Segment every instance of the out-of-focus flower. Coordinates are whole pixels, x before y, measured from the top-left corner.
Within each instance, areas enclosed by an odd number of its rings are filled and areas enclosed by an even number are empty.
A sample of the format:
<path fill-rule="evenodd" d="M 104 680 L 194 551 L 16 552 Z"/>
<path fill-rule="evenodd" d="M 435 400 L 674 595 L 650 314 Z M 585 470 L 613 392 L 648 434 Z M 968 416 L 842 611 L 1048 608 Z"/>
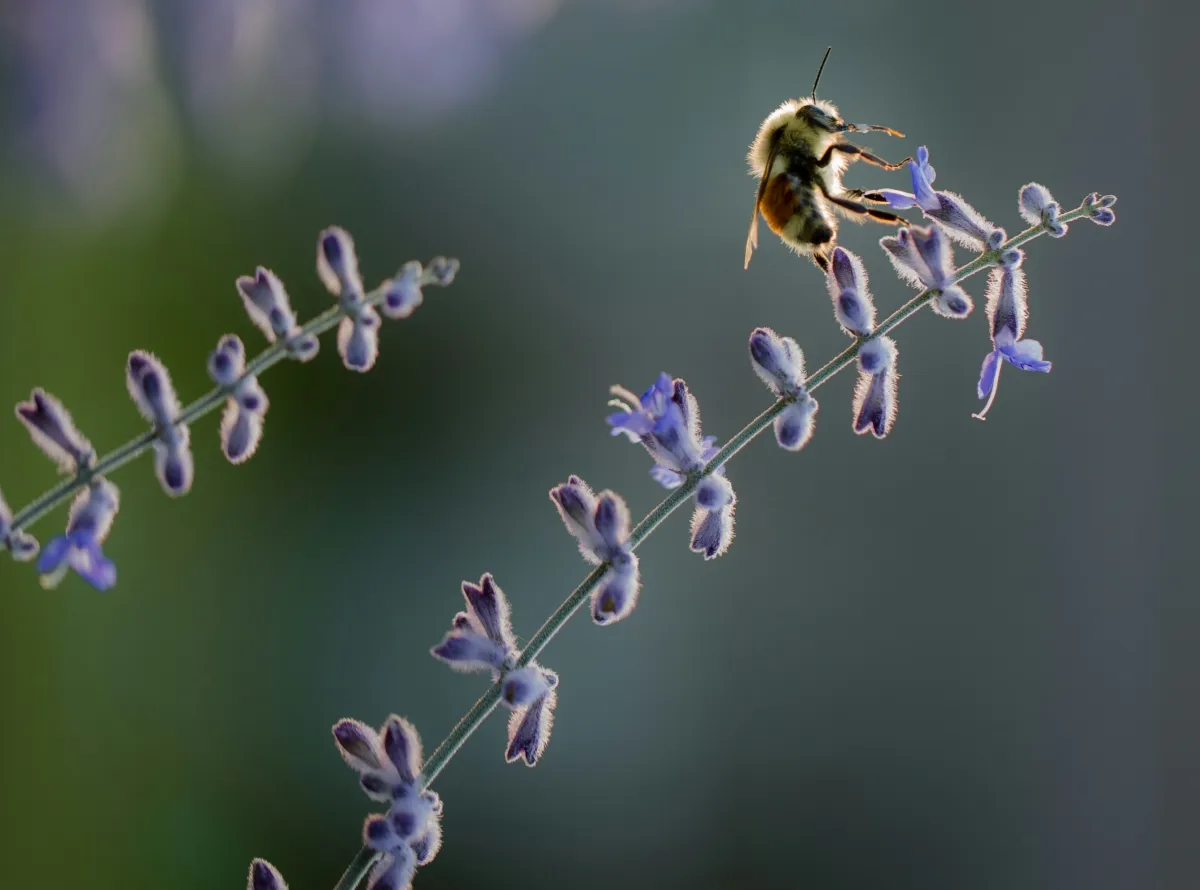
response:
<path fill-rule="evenodd" d="M 18 403 L 15 410 L 18 418 L 26 427 L 34 443 L 57 464 L 61 472 L 74 474 L 91 466 L 97 456 L 90 442 L 78 432 L 69 413 L 58 400 L 39 388 L 33 390 L 29 401 Z"/>
<path fill-rule="evenodd" d="M 43 586 L 49 589 L 58 586 L 68 569 L 72 569 L 91 585 L 101 591 L 111 588 L 116 583 L 116 568 L 113 562 L 105 557 L 101 548 L 108 535 L 119 508 L 119 492 L 116 486 L 101 477 L 97 477 L 85 488 L 81 490 L 72 504 L 65 533 L 48 540 L 36 564 Z"/>
<path fill-rule="evenodd" d="M 12 528 L 12 522 L 14 517 L 11 509 L 5 500 L 0 490 L 0 547 L 9 551 L 14 560 L 22 562 L 31 560 L 38 553 L 39 545 L 36 539 L 22 530 Z"/>
<path fill-rule="evenodd" d="M 222 452 L 231 463 L 239 464 L 249 459 L 255 452 L 261 440 L 265 415 L 269 407 L 267 396 L 254 375 L 245 373 L 246 363 L 245 347 L 239 337 L 231 334 L 223 336 L 208 361 L 209 376 L 218 384 L 230 391 L 219 429 Z"/>
<path fill-rule="evenodd" d="M 193 481 L 194 463 L 190 447 L 190 434 L 188 425 L 178 422 L 180 403 L 167 370 L 155 356 L 143 351 L 135 351 L 128 357 L 126 379 L 130 395 L 142 416 L 153 425 L 157 437 L 154 441 L 155 471 L 161 485 L 168 495 L 179 496 L 189 492 Z"/>

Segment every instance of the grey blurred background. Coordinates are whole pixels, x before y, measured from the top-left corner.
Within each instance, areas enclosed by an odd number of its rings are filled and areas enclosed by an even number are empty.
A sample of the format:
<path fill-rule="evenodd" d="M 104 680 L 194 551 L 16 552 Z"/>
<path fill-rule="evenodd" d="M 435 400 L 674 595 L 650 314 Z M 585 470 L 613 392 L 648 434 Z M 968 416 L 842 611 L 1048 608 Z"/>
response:
<path fill-rule="evenodd" d="M 354 852 L 368 803 L 334 751 L 328 728 L 338 717 L 410 716 L 432 748 L 486 685 L 452 674 L 427 656 L 459 605 L 458 582 L 492 570 L 513 600 L 517 631 L 527 637 L 586 572 L 545 495 L 571 472 L 623 493 L 638 517 L 660 500 L 642 451 L 610 436 L 602 420 L 611 382 L 642 390 L 661 369 L 688 378 L 710 432 L 724 439 L 770 402 L 746 360 L 746 334 L 764 323 L 799 339 L 815 368 L 843 347 L 819 275 L 768 235 L 747 273 L 740 262 L 753 191 L 742 156 L 761 119 L 783 99 L 806 92 L 825 45 L 835 46 L 820 88 L 852 120 L 896 126 L 908 139 L 862 138 L 889 159 L 929 144 L 939 181 L 1015 232 L 1017 187 L 1036 178 L 1069 207 L 1092 189 L 1121 196 L 1112 230 L 1081 223 L 1029 251 L 1030 329 L 1056 364 L 1049 377 L 1007 371 L 991 420 L 976 423 L 975 378 L 988 344 L 982 312 L 960 325 L 923 313 L 900 329 L 900 414 L 884 443 L 851 434 L 848 374 L 822 389 L 818 436 L 799 457 L 757 441 L 728 470 L 739 495 L 737 537 L 727 557 L 709 565 L 687 551 L 687 515 L 676 515 L 641 549 L 645 592 L 634 616 L 611 630 L 573 621 L 543 658 L 562 678 L 556 733 L 536 771 L 503 764 L 503 719 L 492 719 L 436 783 L 446 802 L 446 845 L 418 888 L 1132 888 L 1196 886 L 1196 517 L 1193 239 L 1178 188 L 1195 132 L 1193 21 L 1169 7 L 1113 2 L 967 4 L 546 0 L 196 0 L 9 0 L 0 14 L 0 399 L 14 403 L 40 384 L 59 396 L 102 450 L 140 430 L 121 378 L 129 349 L 156 350 L 187 399 L 206 388 L 203 357 L 226 330 L 258 345 L 232 284 L 260 262 L 280 273 L 304 317 L 328 305 L 313 269 L 316 232 L 334 221 L 353 232 L 370 283 L 414 257 L 460 256 L 462 275 L 406 321 L 385 326 L 378 368 L 363 378 L 342 370 L 330 340 L 312 366 L 283 366 L 263 379 L 272 403 L 261 453 L 241 468 L 222 462 L 211 417 L 194 428 L 198 480 L 190 497 L 168 503 L 145 460 L 117 474 L 124 505 L 107 549 L 121 567 L 119 587 L 102 596 L 75 579 L 47 594 L 28 568 L 0 561 L 0 887 L 238 888 L 253 855 L 273 860 L 296 890 L 331 887 Z M 0 428 L 0 486 L 18 507 L 54 480 L 14 421 Z M 843 243 L 865 255 L 883 312 L 909 297 L 873 243 L 887 230 L 844 226 Z M 906 188 L 906 177 L 859 165 L 850 184 Z M 45 539 L 64 521 L 61 511 L 34 529 Z"/>

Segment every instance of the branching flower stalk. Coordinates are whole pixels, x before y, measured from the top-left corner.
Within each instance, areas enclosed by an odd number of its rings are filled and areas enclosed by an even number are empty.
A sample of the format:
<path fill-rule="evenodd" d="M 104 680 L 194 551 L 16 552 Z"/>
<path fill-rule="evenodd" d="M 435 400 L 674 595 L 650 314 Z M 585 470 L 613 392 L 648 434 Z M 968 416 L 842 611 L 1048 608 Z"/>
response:
<path fill-rule="evenodd" d="M 622 619 L 634 608 L 638 585 L 635 549 L 689 498 L 696 498 L 692 548 L 710 559 L 724 551 L 732 537 L 733 490 L 724 476 L 725 464 L 772 425 L 782 448 L 798 451 L 811 438 L 816 405 L 810 393 L 856 363 L 861 375 L 854 407 L 854 431 L 885 437 L 895 416 L 895 344 L 886 336 L 927 305 L 948 318 L 966 318 L 974 305 L 958 284 L 977 273 L 991 268 L 988 306 L 994 349 L 984 361 L 978 394 L 992 404 L 1000 359 L 1027 370 L 1049 371 L 1036 341 L 1020 341 L 1026 315 L 1021 247 L 1043 234 L 1061 238 L 1070 222 L 1086 218 L 1106 227 L 1115 220 L 1112 196 L 1089 195 L 1077 208 L 1063 213 L 1044 188 L 1033 183 L 1020 191 L 1020 210 L 1031 227 L 1008 239 L 957 195 L 932 192 L 927 150 L 911 165 L 916 197 L 891 191 L 896 206 L 918 206 L 926 199 L 933 228 L 908 230 L 880 242 L 903 278 L 929 285 L 877 324 L 861 260 L 839 247 L 827 277 L 837 319 L 854 342 L 806 379 L 802 354 L 794 342 L 762 327 L 751 334 L 750 349 L 754 368 L 779 398 L 719 448 L 699 435 L 698 409 L 684 382 L 664 376 L 641 397 L 614 386 L 622 412 L 608 418 L 614 429 L 645 445 L 657 464 L 650 474 L 672 492 L 631 529 L 623 502 L 609 491 L 596 495 L 576 476 L 551 491 L 551 497 L 593 568 L 519 652 L 514 649 L 507 599 L 488 574 L 478 584 L 464 583 L 467 611 L 456 615 L 451 631 L 432 654 L 459 670 L 491 670 L 493 683 L 424 762 L 393 800 L 388 816 L 370 816 L 364 829 L 364 843 L 334 889 L 353 890 L 369 877 L 371 890 L 405 890 L 417 868 L 432 859 L 428 837 L 440 838 L 441 801 L 428 789 L 462 746 L 501 703 L 514 709 L 506 758 L 534 765 L 546 745 L 558 677 L 535 662 L 556 634 L 590 598 L 598 625 Z M 404 757 L 419 749 L 419 740 L 408 722 L 392 716 L 379 734 L 356 721 L 344 720 L 334 726 L 334 736 L 345 758 L 360 772 L 364 789 L 373 796 L 372 762 L 387 769 L 389 743 L 402 723 L 409 735 Z M 262 860 L 254 860 L 249 890 L 285 890 L 280 874 Z M 982 250 L 976 258 L 955 270 L 941 233 Z M 424 796 L 437 803 L 416 811 L 411 802 Z M 380 820 L 390 823 L 385 843 L 378 840 Z M 257 883 L 254 876 L 268 871 L 271 880 Z M 532 713 L 542 724 L 529 729 Z"/>
<path fill-rule="evenodd" d="M 152 428 L 99 458 L 88 441 L 77 432 L 67 410 L 50 395 L 36 388 L 28 402 L 17 405 L 17 417 L 27 426 L 34 440 L 68 475 L 61 482 L 13 514 L 0 493 L 0 550 L 9 550 L 19 562 L 37 557 L 40 545 L 25 530 L 70 498 L 76 496 L 66 534 L 53 539 L 42 552 L 38 567 L 46 586 L 54 586 L 70 566 L 97 588 L 106 589 L 116 582 L 115 568 L 99 550 L 118 509 L 119 492 L 105 477 L 151 450 L 156 452 L 156 471 L 167 495 L 180 496 L 190 489 L 193 474 L 188 425 L 224 405 L 226 410 L 221 429 L 222 447 L 229 461 L 240 464 L 253 454 L 260 439 L 268 401 L 256 378 L 286 358 L 307 361 L 317 354 L 320 336 L 338 326 L 338 348 L 346 368 L 364 373 L 374 365 L 378 350 L 379 311 L 391 319 L 407 318 L 423 301 L 422 287 L 429 285 L 449 286 L 458 271 L 459 261 L 438 256 L 425 266 L 413 260 L 369 293 L 363 288 L 352 239 L 345 230 L 333 226 L 319 234 L 317 252 L 317 273 L 338 302 L 302 326 L 298 325 L 282 283 L 272 272 L 259 266 L 255 275 L 238 278 L 237 287 L 250 317 L 271 344 L 247 362 L 241 339 L 231 334 L 222 338 L 209 360 L 209 372 L 217 386 L 188 405 L 181 408 L 165 368 L 152 354 L 139 351 L 130 355 L 126 378 L 130 394 Z"/>

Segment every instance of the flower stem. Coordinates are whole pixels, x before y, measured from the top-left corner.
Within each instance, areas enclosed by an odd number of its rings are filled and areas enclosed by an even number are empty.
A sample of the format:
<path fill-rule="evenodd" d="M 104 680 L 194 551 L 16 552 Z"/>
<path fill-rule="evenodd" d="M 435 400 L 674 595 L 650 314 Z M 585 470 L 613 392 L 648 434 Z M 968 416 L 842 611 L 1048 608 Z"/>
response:
<path fill-rule="evenodd" d="M 688 499 L 702 480 L 715 472 L 766 429 L 791 400 L 783 397 L 755 418 L 729 440 L 700 472 L 693 474 L 640 521 L 630 534 L 630 548 L 635 549 L 672 513 Z M 500 703 L 501 680 L 494 682 L 425 761 L 420 782 L 421 789 L 429 787 L 465 742 Z M 854 363 L 863 343 L 889 333 L 929 303 L 935 292 L 927 290 L 915 296 L 890 314 L 869 336 L 859 338 L 806 380 L 806 389 L 811 392 Z M 516 661 L 523 668 L 537 657 L 586 600 L 605 573 L 607 564 L 594 568 L 529 640 Z M 1012 237 L 994 251 L 987 251 L 954 272 L 956 283 L 994 265 L 1001 250 L 1021 246 L 1046 232 L 1044 225 L 1035 225 Z M 1091 208 L 1085 203 L 1059 216 L 1059 221 L 1065 223 L 1087 216 Z M 357 853 L 354 863 L 366 862 L 358 874 L 363 875 L 377 854 L 365 847 Z M 353 863 L 334 890 L 354 890 L 358 883 L 345 883 L 354 869 Z"/>
<path fill-rule="evenodd" d="M 72 477 L 65 479 L 14 514 L 11 527 L 14 532 L 26 529 L 65 501 L 95 478 L 109 474 L 139 457 L 152 447 L 159 435 L 156 429 L 144 432 L 95 461 L 91 466 L 80 468 Z M 249 362 L 241 376 L 229 386 L 217 386 L 182 409 L 176 423 L 189 424 L 219 408 L 244 379 L 258 375 L 288 357 L 287 342 L 280 340 L 267 347 Z M 340 301 L 305 324 L 295 336 L 314 335 L 319 336 L 337 325 L 347 313 Z M 365 295 L 365 302 L 374 306 L 382 302 L 386 295 L 386 288 L 381 287 Z M 419 286 L 437 283 L 427 270 L 422 272 Z M 6 549 L 0 539 L 0 550 Z"/>

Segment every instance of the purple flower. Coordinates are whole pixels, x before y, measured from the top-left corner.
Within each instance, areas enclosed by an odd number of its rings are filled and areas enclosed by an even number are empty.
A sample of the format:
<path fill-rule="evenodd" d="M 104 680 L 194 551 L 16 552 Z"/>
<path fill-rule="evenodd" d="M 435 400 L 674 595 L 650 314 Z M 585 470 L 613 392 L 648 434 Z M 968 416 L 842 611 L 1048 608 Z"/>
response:
<path fill-rule="evenodd" d="M 612 427 L 613 435 L 624 434 L 633 442 L 642 444 L 657 463 L 650 476 L 666 488 L 671 489 L 683 484 L 688 474 L 700 470 L 716 454 L 715 437 L 700 437 L 699 406 L 682 379 L 673 380 L 664 372 L 648 390 L 639 398 L 623 387 L 615 386 L 610 390 L 616 398 L 609 403 L 623 410 L 608 416 L 607 421 Z"/>
<path fill-rule="evenodd" d="M 656 463 L 650 475 L 666 489 L 678 488 L 693 474 L 699 473 L 719 453 L 714 437 L 700 437 L 700 422 L 698 404 L 681 378 L 673 380 L 665 373 L 639 398 L 624 387 L 614 386 L 611 391 L 617 397 L 609 403 L 624 410 L 606 418 L 615 434 L 624 433 L 634 442 L 641 442 Z M 693 517 L 691 549 L 711 559 L 724 553 L 733 537 L 733 492 L 721 467 L 696 487 L 697 509 Z M 796 345 L 777 340 L 769 344 L 770 355 L 764 354 L 762 365 L 755 359 L 755 367 L 768 383 L 791 395 L 799 395 L 803 376 L 802 355 Z M 701 503 L 702 492 L 711 493 L 718 489 L 728 492 L 729 502 L 718 508 L 706 508 Z"/>
<path fill-rule="evenodd" d="M 251 863 L 247 886 L 247 890 L 288 890 L 287 886 L 278 870 L 266 860 L 256 858 Z"/>
<path fill-rule="evenodd" d="M 171 496 L 178 496 L 188 493 L 193 482 L 194 464 L 190 447 L 190 433 L 187 425 L 178 422 L 181 407 L 167 370 L 157 358 L 148 352 L 136 351 L 128 356 L 126 379 L 128 391 L 143 418 L 153 425 L 157 437 L 153 444 L 155 455 L 155 472 L 164 491 Z"/>
<path fill-rule="evenodd" d="M 422 303 L 424 298 L 421 288 L 423 281 L 440 286 L 446 286 L 453 282 L 459 268 L 459 260 L 439 256 L 432 259 L 424 269 L 419 261 L 410 261 L 402 267 L 394 278 L 384 281 L 381 287 L 384 291 L 384 296 L 380 306 L 382 313 L 390 319 L 400 319 L 409 317 Z"/>
<path fill-rule="evenodd" d="M 223 453 L 231 463 L 239 464 L 249 459 L 255 452 L 261 440 L 265 415 L 269 406 L 268 398 L 254 375 L 245 373 L 245 350 L 242 341 L 234 335 L 226 335 L 220 340 L 216 349 L 209 357 L 208 368 L 210 376 L 217 384 L 230 392 L 220 426 L 220 438 Z"/>
<path fill-rule="evenodd" d="M 532 664 L 526 668 L 509 675 L 524 674 L 514 685 L 519 684 L 521 691 L 512 694 L 524 696 L 521 700 L 528 700 L 528 704 L 521 706 L 509 704 L 514 709 L 508 725 L 508 743 L 505 756 L 507 763 L 522 759 L 528 767 L 535 766 L 543 754 L 550 737 L 553 721 L 553 712 L 556 704 L 558 677 L 553 673 Z M 529 672 L 536 672 L 539 676 L 535 679 L 529 679 Z M 503 695 L 501 700 L 508 704 Z"/>
<path fill-rule="evenodd" d="M 549 493 L 567 528 L 577 538 L 581 553 L 587 561 L 595 565 L 608 564 L 607 571 L 591 596 L 593 621 L 602 625 L 614 623 L 631 613 L 636 604 L 640 583 L 638 561 L 629 544 L 630 524 L 629 511 L 619 495 L 606 490 L 597 497 L 580 477 L 570 476 L 567 483 L 557 486 Z"/>
<path fill-rule="evenodd" d="M 12 528 L 13 513 L 0 490 L 0 548 L 8 550 L 14 560 L 21 562 L 29 561 L 37 555 L 39 549 L 39 545 L 35 538 L 21 530 Z"/>
<path fill-rule="evenodd" d="M 972 299 L 956 284 L 952 248 L 938 227 L 921 228 L 914 226 L 901 230 L 896 235 L 883 238 L 879 241 L 900 277 L 917 287 L 933 291 L 931 306 L 940 316 L 958 319 L 965 318 L 973 309 Z"/>
<path fill-rule="evenodd" d="M 303 333 L 299 325 L 282 282 L 272 271 L 260 266 L 254 276 L 242 276 L 237 279 L 236 285 L 250 319 L 262 332 L 268 341 L 272 343 L 279 339 L 287 345 L 288 354 L 299 361 L 307 361 L 316 356 L 320 344 L 315 336 Z"/>
<path fill-rule="evenodd" d="M 978 397 L 988 399 L 983 410 L 972 417 L 984 420 L 994 401 L 998 386 L 998 378 L 1002 360 L 1021 370 L 1049 373 L 1053 363 L 1043 360 L 1043 348 L 1039 341 L 1022 339 L 1028 312 L 1026 300 L 1025 273 L 1018 263 L 993 269 L 989 276 L 987 310 L 992 329 L 993 350 L 984 358 L 977 388 Z"/>
<path fill-rule="evenodd" d="M 867 274 L 860 258 L 842 247 L 836 247 L 833 252 L 826 276 L 827 289 L 833 302 L 835 316 L 845 332 L 850 336 L 861 337 L 867 336 L 874 330 L 876 313 L 872 297 L 869 291 Z"/>
<path fill-rule="evenodd" d="M 343 229 L 335 226 L 322 231 L 318 240 L 318 275 L 329 291 L 338 298 L 346 315 L 340 322 L 337 334 L 338 350 L 345 366 L 352 371 L 365 372 L 372 368 L 378 357 L 378 332 L 381 317 L 366 301 L 352 237 Z"/>
<path fill-rule="evenodd" d="M 72 569 L 95 588 L 102 591 L 111 588 L 116 582 L 115 564 L 104 556 L 101 546 L 107 537 L 119 507 L 119 490 L 102 477 L 98 477 L 80 491 L 71 507 L 65 534 L 52 538 L 43 549 L 37 565 L 43 586 L 49 589 L 58 586 L 68 569 Z"/>
<path fill-rule="evenodd" d="M 454 669 L 463 672 L 490 670 L 497 675 L 512 666 L 517 650 L 511 625 L 510 606 L 504 593 L 495 583 L 492 574 L 483 575 L 478 585 L 463 581 L 462 587 L 467 609 L 455 616 L 452 629 L 441 642 L 431 650 L 431 654 Z"/>
<path fill-rule="evenodd" d="M 1029 183 L 1019 190 L 1019 213 L 1026 222 L 1034 226 L 1042 226 L 1051 237 L 1063 237 L 1067 232 L 1067 226 L 1059 221 L 1061 206 L 1053 197 L 1047 188 L 1037 183 Z"/>
<path fill-rule="evenodd" d="M 62 473 L 76 473 L 92 465 L 97 457 L 90 442 L 77 431 L 69 413 L 58 400 L 38 387 L 32 391 L 29 401 L 18 403 L 15 410 L 18 418 L 26 427 L 36 445 L 57 464 Z"/>
<path fill-rule="evenodd" d="M 1118 199 L 1113 195 L 1101 196 L 1097 193 L 1093 192 L 1085 198 L 1084 203 L 1089 207 L 1089 219 L 1098 225 L 1109 226 L 1115 222 L 1115 213 L 1111 209 Z"/>
<path fill-rule="evenodd" d="M 931 187 L 937 175 L 930 164 L 927 146 L 919 146 L 915 160 L 909 162 L 913 190 L 912 194 L 888 189 L 878 190 L 891 206 L 897 209 L 920 208 L 926 216 L 943 226 L 950 236 L 963 245 L 977 249 L 984 248 L 995 250 L 1005 239 L 1005 233 L 986 219 L 960 196 L 952 192 L 936 191 Z"/>
<path fill-rule="evenodd" d="M 363 828 L 364 844 L 384 855 L 371 873 L 369 887 L 402 890 L 409 886 L 416 868 L 432 860 L 440 847 L 442 803 L 437 793 L 421 789 L 420 772 L 422 756 L 420 739 L 412 723 L 393 714 L 385 722 L 380 733 L 358 721 L 345 718 L 333 726 L 333 736 L 345 761 L 360 774 L 360 784 L 372 799 L 390 802 L 389 812 L 368 817 Z"/>
<path fill-rule="evenodd" d="M 858 356 L 860 374 L 853 401 L 853 430 L 860 435 L 870 432 L 877 438 L 882 439 L 889 433 L 894 421 L 897 408 L 896 383 L 898 376 L 895 368 L 897 351 L 894 341 L 886 337 L 879 337 L 861 345 Z"/>
<path fill-rule="evenodd" d="M 774 428 L 778 444 L 788 451 L 799 451 L 811 438 L 815 428 L 815 414 L 819 404 L 806 390 L 805 366 L 803 352 L 792 338 L 779 336 L 773 329 L 763 327 L 755 329 L 750 336 L 749 346 L 753 369 L 777 397 L 787 397 L 792 400 L 775 419 Z"/>

